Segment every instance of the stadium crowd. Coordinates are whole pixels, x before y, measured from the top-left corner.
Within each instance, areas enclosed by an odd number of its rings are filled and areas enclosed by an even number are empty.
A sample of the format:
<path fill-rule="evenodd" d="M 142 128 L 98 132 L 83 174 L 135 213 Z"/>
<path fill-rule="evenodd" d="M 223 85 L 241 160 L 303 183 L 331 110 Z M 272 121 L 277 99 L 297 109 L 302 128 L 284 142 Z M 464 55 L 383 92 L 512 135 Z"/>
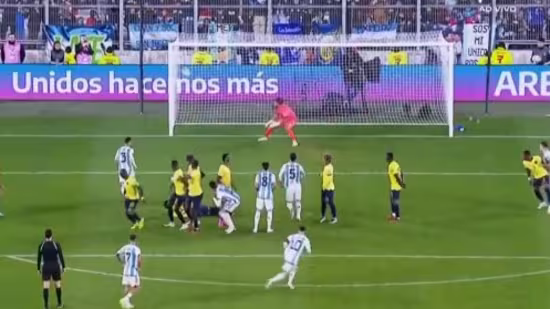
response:
<path fill-rule="evenodd" d="M 268 9 L 268 0 L 200 0 L 197 27 L 198 33 L 226 33 L 235 32 L 261 34 L 277 30 L 277 25 L 286 24 L 296 25 L 301 34 L 331 33 L 344 31 L 351 33 L 377 26 L 395 25 L 398 34 L 434 31 L 441 31 L 448 40 L 459 42 L 463 25 L 469 23 L 488 23 L 493 15 L 486 10 L 491 5 L 491 0 L 421 0 L 421 11 L 417 12 L 416 0 L 346 0 L 346 26 L 342 27 L 343 0 L 272 0 L 272 9 Z M 115 0 L 0 0 L 0 35 L 2 39 L 13 33 L 18 41 L 29 49 L 37 48 L 46 41 L 42 25 L 89 26 L 109 25 L 114 27 L 113 41 L 123 44 L 124 49 L 135 49 L 136 45 L 130 44 L 129 25 L 140 23 L 142 16 L 144 24 L 176 24 L 180 33 L 193 33 L 195 28 L 194 19 L 193 0 L 144 0 L 144 10 L 140 11 L 140 0 L 123 0 L 124 13 L 120 14 L 120 4 Z M 501 9 L 495 16 L 495 41 L 504 41 L 518 49 L 540 49 L 537 43 L 550 39 L 550 0 L 497 0 L 497 5 L 505 8 L 512 5 L 514 9 Z M 63 61 L 79 55 L 75 47 L 64 54 Z M 61 53 L 57 52 L 57 56 L 52 55 L 52 62 L 59 63 Z M 166 49 L 165 44 L 148 49 Z M 107 58 L 106 63 L 116 62 L 115 58 Z"/>

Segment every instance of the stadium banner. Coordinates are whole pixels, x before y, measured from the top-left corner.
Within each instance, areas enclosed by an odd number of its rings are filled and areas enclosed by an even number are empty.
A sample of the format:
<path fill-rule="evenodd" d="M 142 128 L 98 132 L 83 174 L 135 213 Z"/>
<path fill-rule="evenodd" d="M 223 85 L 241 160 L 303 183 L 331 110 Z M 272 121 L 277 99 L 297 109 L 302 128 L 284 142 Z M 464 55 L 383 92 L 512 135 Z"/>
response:
<path fill-rule="evenodd" d="M 379 25 L 375 24 L 371 25 L 367 25 L 360 27 L 356 27 L 352 29 L 351 40 L 395 40 L 397 36 L 398 23 L 390 23 L 388 24 L 381 24 Z"/>
<path fill-rule="evenodd" d="M 86 37 L 91 44 L 94 51 L 98 51 L 101 50 L 101 43 L 106 47 L 113 45 L 115 30 L 112 25 L 98 26 L 91 27 L 89 26 L 73 26 L 51 25 L 44 25 L 44 33 L 47 39 L 49 49 L 51 50 L 55 41 L 60 41 L 63 47 L 71 46 L 74 48 L 75 45 L 79 43 L 82 37 Z"/>
<path fill-rule="evenodd" d="M 274 24 L 273 25 L 273 34 L 282 35 L 299 35 L 303 34 L 304 30 L 302 24 L 296 23 L 276 23 Z"/>
<path fill-rule="evenodd" d="M 270 67 L 227 65 L 221 71 L 218 66 L 184 66 L 177 84 L 178 90 L 185 100 L 206 102 L 223 98 L 229 102 L 247 102 L 254 103 L 273 99 L 279 96 L 295 102 L 324 102 L 329 99 L 343 100 L 353 91 L 355 103 L 363 99 L 367 102 L 425 102 L 431 100 L 441 100 L 443 87 L 434 89 L 433 85 L 421 81 L 433 80 L 442 70 L 437 66 L 382 66 L 379 82 L 372 82 L 365 78 L 363 83 L 355 83 L 362 77 L 356 77 L 351 85 L 345 82 L 341 66 L 292 66 Z M 139 65 L 105 66 L 97 65 L 83 69 L 77 66 L 33 65 L 0 65 L 0 100 L 43 101 L 89 101 L 93 102 L 134 101 L 139 100 Z M 550 103 L 550 72 L 542 66 L 492 66 L 489 87 L 489 100 L 493 102 L 541 102 Z M 486 67 L 478 66 L 456 66 L 455 71 L 455 102 L 480 102 L 485 100 Z M 167 102 L 167 65 L 145 65 L 143 85 L 147 101 Z"/>
<path fill-rule="evenodd" d="M 179 25 L 175 23 L 156 23 L 154 24 L 144 24 L 144 48 L 148 50 L 166 50 L 168 47 L 168 43 L 176 40 L 179 32 Z M 128 28 L 130 43 L 132 49 L 140 49 L 140 24 L 130 23 Z"/>
<path fill-rule="evenodd" d="M 465 24 L 463 30 L 463 47 L 462 51 L 461 58 L 463 64 L 477 64 L 480 58 L 484 56 L 487 52 L 489 47 L 490 27 L 489 24 Z"/>

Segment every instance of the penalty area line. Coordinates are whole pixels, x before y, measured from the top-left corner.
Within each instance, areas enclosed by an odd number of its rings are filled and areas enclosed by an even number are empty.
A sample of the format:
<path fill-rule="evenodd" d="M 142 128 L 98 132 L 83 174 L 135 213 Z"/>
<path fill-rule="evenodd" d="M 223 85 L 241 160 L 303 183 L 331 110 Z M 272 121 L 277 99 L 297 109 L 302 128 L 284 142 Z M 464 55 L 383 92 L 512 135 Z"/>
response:
<path fill-rule="evenodd" d="M 466 283 L 471 283 L 506 280 L 536 276 L 545 275 L 550 273 L 550 268 L 536 271 L 490 276 L 463 278 L 443 280 L 419 281 L 397 282 L 354 283 L 328 284 L 310 284 L 312 283 L 297 284 L 296 287 L 303 288 L 363 288 L 386 287 L 420 286 L 435 285 L 442 285 Z M 265 284 L 255 283 L 196 280 L 178 279 L 164 278 L 145 276 L 140 276 L 140 280 L 170 283 L 175 283 L 193 285 L 212 286 L 235 287 L 247 287 L 262 288 Z M 67 271 L 82 273 L 106 277 L 121 278 L 121 274 L 85 269 L 68 267 Z M 16 256 L 6 256 L 8 259 L 29 264 L 35 264 L 35 261 L 29 259 Z"/>

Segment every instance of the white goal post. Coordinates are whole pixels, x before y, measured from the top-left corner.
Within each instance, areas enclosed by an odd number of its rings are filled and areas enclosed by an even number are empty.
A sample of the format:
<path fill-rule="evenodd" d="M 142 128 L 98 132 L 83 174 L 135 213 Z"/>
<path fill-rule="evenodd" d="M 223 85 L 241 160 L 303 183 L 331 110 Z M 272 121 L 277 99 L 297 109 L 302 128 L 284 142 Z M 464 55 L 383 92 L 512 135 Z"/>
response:
<path fill-rule="evenodd" d="M 169 135 L 173 135 L 177 125 L 263 125 L 272 116 L 274 99 L 282 98 L 296 110 L 300 125 L 448 126 L 448 135 L 453 136 L 453 119 L 454 113 L 453 84 L 454 52 L 453 45 L 443 40 L 421 41 L 362 42 L 349 40 L 307 42 L 308 40 L 255 41 L 201 40 L 196 38 L 188 40 L 179 40 L 170 44 L 168 52 Z M 273 57 L 264 53 L 277 53 L 279 64 L 273 62 Z"/>

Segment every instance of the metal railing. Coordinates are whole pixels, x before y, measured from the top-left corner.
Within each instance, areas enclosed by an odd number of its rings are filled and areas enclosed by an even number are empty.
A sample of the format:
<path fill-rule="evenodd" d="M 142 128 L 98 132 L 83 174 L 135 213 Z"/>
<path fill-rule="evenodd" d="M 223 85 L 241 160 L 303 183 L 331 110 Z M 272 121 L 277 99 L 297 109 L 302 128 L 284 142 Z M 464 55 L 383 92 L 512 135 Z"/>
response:
<path fill-rule="evenodd" d="M 459 25 L 459 21 L 468 20 L 475 22 L 493 22 L 497 40 L 528 42 L 542 38 L 548 39 L 550 35 L 550 0 L 0 0 L 0 38 L 4 39 L 7 33 L 14 33 L 22 43 L 38 46 L 44 45 L 43 25 L 112 25 L 116 28 L 114 42 L 122 49 L 129 48 L 128 27 L 133 23 L 165 23 L 179 23 L 179 31 L 183 33 L 199 33 L 214 24 L 218 28 L 256 33 L 271 33 L 273 23 L 286 22 L 302 24 L 306 33 L 312 33 L 314 24 L 332 24 L 339 32 L 351 33 L 355 27 L 389 23 L 397 23 L 399 32 L 416 33 L 428 31 L 450 29 Z M 452 31 L 442 34 L 452 35 Z M 144 1 L 142 10 L 140 1 Z"/>

